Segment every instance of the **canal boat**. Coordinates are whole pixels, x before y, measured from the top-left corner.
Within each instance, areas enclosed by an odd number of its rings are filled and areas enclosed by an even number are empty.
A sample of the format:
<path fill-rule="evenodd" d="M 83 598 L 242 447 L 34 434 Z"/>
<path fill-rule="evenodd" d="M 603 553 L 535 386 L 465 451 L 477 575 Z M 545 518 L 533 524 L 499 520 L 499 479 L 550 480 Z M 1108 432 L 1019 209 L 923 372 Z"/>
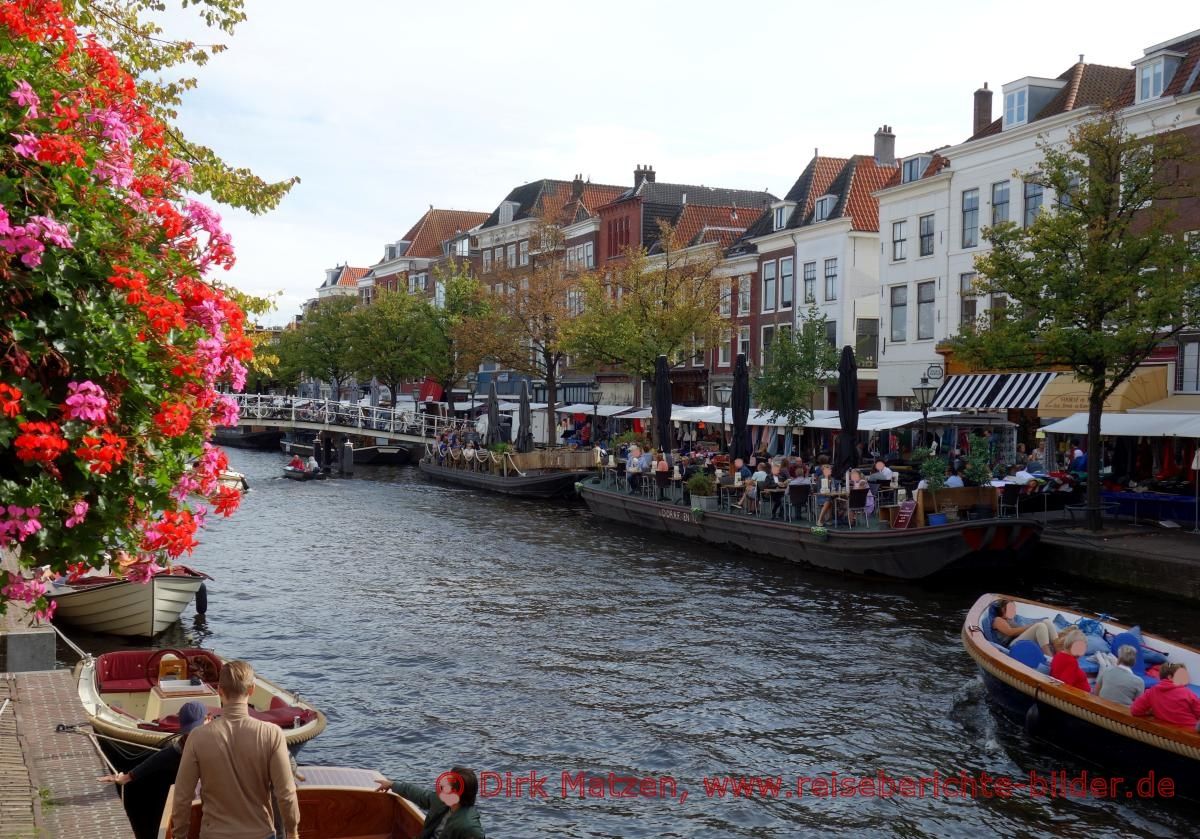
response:
<path fill-rule="evenodd" d="M 342 767 L 301 766 L 297 768 L 296 788 L 300 813 L 301 835 L 304 839 L 416 839 L 422 832 L 425 814 L 418 806 L 394 793 L 377 791 L 378 783 L 385 778 L 371 770 Z M 159 836 L 168 839 L 184 839 L 173 834 L 171 828 L 171 812 L 176 789 L 172 787 L 164 810 Z M 199 797 L 193 799 L 188 839 L 198 839 L 203 811 Z"/>
<path fill-rule="evenodd" d="M 218 477 L 218 482 L 221 486 L 237 490 L 241 492 L 245 492 L 249 491 L 249 484 L 244 474 L 233 470 L 223 470 Z"/>
<path fill-rule="evenodd" d="M 589 467 L 594 455 L 590 452 L 545 450 L 526 453 L 494 454 L 483 449 L 477 450 L 477 454 L 467 455 L 464 450 L 455 449 L 443 455 L 440 462 L 430 452 L 417 464 L 422 473 L 433 479 L 466 487 L 518 497 L 544 499 L 573 497 L 575 484 L 594 474 Z"/>
<path fill-rule="evenodd" d="M 310 470 L 297 468 L 286 465 L 283 469 L 283 477 L 290 480 L 300 481 L 323 480 L 328 477 L 327 473 L 321 469 Z"/>
<path fill-rule="evenodd" d="M 1033 519 L 979 519 L 903 529 L 826 529 L 731 512 L 695 510 L 672 503 L 632 495 L 593 478 L 577 487 L 591 513 L 640 531 L 664 533 L 838 572 L 912 580 L 950 571 L 980 570 L 1012 565 L 1027 559 L 1040 538 L 1043 526 Z"/>
<path fill-rule="evenodd" d="M 404 465 L 410 463 L 410 453 L 407 447 L 384 438 L 352 437 L 353 459 L 354 464 L 383 465 Z M 305 459 L 314 454 L 311 437 L 305 442 L 284 438 L 279 442 L 280 450 L 287 455 L 299 455 Z M 340 456 L 341 448 L 337 446 L 334 457 Z"/>
<path fill-rule="evenodd" d="M 83 575 L 74 575 L 54 580 L 45 595 L 56 604 L 53 621 L 75 626 L 94 633 L 153 638 L 173 624 L 196 595 L 208 576 L 182 565 L 174 565 L 143 583 L 104 573 L 100 570 Z"/>
<path fill-rule="evenodd" d="M 281 430 L 262 426 L 241 425 L 234 427 L 217 427 L 214 432 L 214 442 L 222 446 L 227 447 L 260 450 L 272 450 L 278 445 L 283 433 Z"/>
<path fill-rule="evenodd" d="M 199 701 L 210 709 L 210 716 L 221 713 L 216 683 L 224 660 L 212 651 L 199 648 L 175 648 L 122 650 L 103 654 L 97 657 L 85 656 L 75 667 L 78 693 L 90 725 L 125 757 L 134 757 L 158 748 L 179 730 L 178 711 L 188 701 Z M 326 716 L 300 698 L 256 674 L 254 690 L 250 698 L 250 716 L 281 726 L 290 750 L 295 751 L 326 728 Z"/>
<path fill-rule="evenodd" d="M 1200 732 L 1159 722 L 1151 717 L 1134 717 L 1127 706 L 1087 693 L 1051 677 L 1034 648 L 1029 664 L 1022 663 L 992 632 L 995 600 L 1002 598 L 1016 603 L 1018 619 L 1048 619 L 1075 625 L 1082 617 L 1097 621 L 1111 647 L 1126 643 L 1131 629 L 1104 616 L 1088 614 L 1042 602 L 999 594 L 983 594 L 968 611 L 961 630 L 962 644 L 980 669 L 988 694 L 1002 714 L 1025 726 L 1028 733 L 1108 767 L 1173 779 L 1175 794 L 1193 798 L 1200 797 Z M 1153 650 L 1168 661 L 1185 663 L 1194 680 L 1200 672 L 1200 650 L 1153 635 L 1139 633 L 1142 651 L 1133 669 L 1150 685 L 1157 679 L 1145 673 L 1144 655 Z M 1191 690 L 1200 695 L 1200 685 L 1191 684 Z"/>

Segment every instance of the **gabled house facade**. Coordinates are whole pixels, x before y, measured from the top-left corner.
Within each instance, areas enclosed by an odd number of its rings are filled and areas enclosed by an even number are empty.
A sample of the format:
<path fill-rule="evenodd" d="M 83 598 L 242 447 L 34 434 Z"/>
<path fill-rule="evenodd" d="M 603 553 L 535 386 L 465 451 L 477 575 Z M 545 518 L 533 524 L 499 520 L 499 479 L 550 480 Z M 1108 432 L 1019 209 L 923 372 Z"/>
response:
<path fill-rule="evenodd" d="M 432 270 L 435 265 L 449 257 L 468 258 L 470 253 L 470 234 L 487 219 L 488 214 L 483 212 L 436 209 L 431 206 L 400 240 L 386 245 L 383 257 L 359 280 L 357 288 L 361 304 L 370 305 L 379 290 L 402 290 L 436 299 L 436 287 Z"/>

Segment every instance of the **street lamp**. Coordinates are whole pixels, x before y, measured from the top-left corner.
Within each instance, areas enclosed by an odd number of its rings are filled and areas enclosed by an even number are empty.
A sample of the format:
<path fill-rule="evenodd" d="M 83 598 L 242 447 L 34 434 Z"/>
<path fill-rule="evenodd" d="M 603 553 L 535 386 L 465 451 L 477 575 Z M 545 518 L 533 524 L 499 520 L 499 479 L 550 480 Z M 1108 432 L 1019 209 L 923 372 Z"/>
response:
<path fill-rule="evenodd" d="M 921 377 L 919 386 L 913 388 L 913 394 L 922 414 L 922 437 L 921 444 L 922 448 L 928 447 L 928 412 L 938 388 L 936 385 L 930 385 L 927 377 Z"/>
<path fill-rule="evenodd" d="M 714 388 L 716 398 L 721 410 L 721 424 L 720 431 L 721 447 L 722 453 L 727 453 L 726 439 L 725 434 L 725 412 L 731 396 L 732 387 L 726 383 L 722 383 Z"/>
<path fill-rule="evenodd" d="M 602 396 L 602 390 L 599 381 L 593 381 L 590 386 L 589 394 L 591 399 L 593 410 L 592 414 L 591 437 L 593 445 L 599 445 L 597 416 L 599 403 Z"/>

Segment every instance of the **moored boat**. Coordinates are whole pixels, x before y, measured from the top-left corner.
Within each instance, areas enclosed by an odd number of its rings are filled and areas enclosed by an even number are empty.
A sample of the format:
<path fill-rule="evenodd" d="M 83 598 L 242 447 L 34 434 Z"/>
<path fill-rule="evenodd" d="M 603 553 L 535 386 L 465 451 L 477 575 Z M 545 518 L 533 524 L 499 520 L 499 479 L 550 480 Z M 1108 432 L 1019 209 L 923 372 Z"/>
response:
<path fill-rule="evenodd" d="M 218 481 L 220 485 L 231 489 L 235 489 L 244 492 L 249 491 L 249 484 L 244 474 L 233 470 L 223 470 L 218 477 Z"/>
<path fill-rule="evenodd" d="M 428 453 L 418 464 L 420 470 L 433 479 L 462 486 L 513 496 L 529 498 L 564 498 L 573 496 L 575 484 L 590 477 L 593 473 L 589 468 L 593 455 L 591 451 L 576 452 L 539 451 L 521 454 L 494 455 L 481 449 L 478 455 L 467 456 L 464 450 L 455 450 L 446 454 L 440 462 Z"/>
<path fill-rule="evenodd" d="M 78 693 L 89 721 L 95 731 L 122 747 L 123 752 L 133 755 L 157 748 L 179 730 L 177 711 L 186 702 L 199 701 L 210 709 L 210 714 L 220 712 L 217 681 L 224 660 L 211 651 L 199 648 L 177 649 L 122 650 L 82 659 L 75 669 Z M 256 674 L 254 691 L 250 698 L 250 715 L 281 726 L 290 749 L 294 751 L 325 729 L 325 715 L 296 696 Z"/>
<path fill-rule="evenodd" d="M 1091 615 L 1041 602 L 997 594 L 983 594 L 968 611 L 960 634 L 966 650 L 981 670 L 989 696 L 1003 714 L 1024 725 L 1029 733 L 1116 770 L 1149 773 L 1152 769 L 1158 778 L 1171 778 L 1175 794 L 1194 798 L 1200 795 L 1200 732 L 1160 722 L 1151 717 L 1134 717 L 1127 706 L 1065 684 L 1038 668 L 1036 644 L 1031 667 L 1019 660 L 996 637 L 992 628 L 996 600 L 1002 598 L 1016 603 L 1018 619 L 1050 619 L 1060 626 L 1078 624 L 1082 618 L 1094 621 L 1101 634 L 1096 636 L 1112 645 L 1127 643 L 1131 629 L 1104 616 Z M 1142 647 L 1134 672 L 1145 667 L 1144 656 L 1153 651 L 1169 661 L 1185 663 L 1190 674 L 1200 674 L 1200 650 L 1148 634 L 1136 633 Z M 1157 680 L 1143 670 L 1139 673 L 1149 685 Z M 1200 695 L 1200 685 L 1192 684 L 1189 689 Z"/>
<path fill-rule="evenodd" d="M 672 503 L 660 502 L 606 487 L 594 479 L 581 484 L 579 491 L 590 511 L 598 516 L 648 532 L 660 532 L 839 572 L 917 580 L 950 570 L 966 570 L 1011 565 L 1027 557 L 1041 536 L 1042 524 L 1030 519 L 984 519 L 907 529 L 819 529 L 767 518 L 722 512 L 700 512 Z"/>
<path fill-rule="evenodd" d="M 343 767 L 300 766 L 296 783 L 302 836 L 306 839 L 415 839 L 422 831 L 425 814 L 413 803 L 393 793 L 377 791 L 377 782 L 384 779 L 375 771 Z M 200 798 L 194 798 L 188 839 L 198 839 L 203 810 Z M 163 816 L 160 836 L 181 839 L 172 833 L 170 816 L 176 788 L 172 787 Z"/>
<path fill-rule="evenodd" d="M 45 595 L 56 603 L 54 620 L 79 627 L 95 633 L 152 638 L 174 623 L 196 594 L 208 576 L 181 565 L 175 565 L 144 583 L 99 573 L 68 577 L 54 582 Z"/>

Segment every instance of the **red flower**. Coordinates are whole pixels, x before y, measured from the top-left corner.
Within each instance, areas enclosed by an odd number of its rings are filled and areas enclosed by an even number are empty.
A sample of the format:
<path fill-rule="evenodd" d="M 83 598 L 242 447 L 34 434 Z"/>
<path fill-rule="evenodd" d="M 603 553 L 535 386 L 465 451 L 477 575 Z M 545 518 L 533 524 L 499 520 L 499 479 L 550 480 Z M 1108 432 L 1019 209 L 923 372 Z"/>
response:
<path fill-rule="evenodd" d="M 190 553 L 197 544 L 194 537 L 197 525 L 190 510 L 172 511 L 163 512 L 163 519 L 146 530 L 143 547 L 146 551 L 164 550 L 172 557 L 177 557 L 185 551 Z"/>
<path fill-rule="evenodd" d="M 189 407 L 181 403 L 171 403 L 165 402 L 160 405 L 160 410 L 154 417 L 155 424 L 163 435 L 167 437 L 178 437 L 187 432 L 192 418 L 192 412 Z"/>
<path fill-rule="evenodd" d="M 223 516 L 228 517 L 232 515 L 240 505 L 241 495 L 240 491 L 230 487 L 223 486 L 219 488 L 217 496 L 213 500 L 214 507 L 215 511 Z"/>
<path fill-rule="evenodd" d="M 105 432 L 98 437 L 90 434 L 84 436 L 81 447 L 75 451 L 76 456 L 87 463 L 89 470 L 95 474 L 105 475 L 111 473 L 114 466 L 123 462 L 128 444 L 126 440 L 111 432 Z"/>
<path fill-rule="evenodd" d="M 4 383 L 0 383 L 0 412 L 12 419 L 20 415 L 22 393 L 19 389 Z"/>
<path fill-rule="evenodd" d="M 44 463 L 53 463 L 69 446 L 56 422 L 26 422 L 19 425 L 20 433 L 14 442 L 18 458 L 23 461 L 32 461 Z"/>

